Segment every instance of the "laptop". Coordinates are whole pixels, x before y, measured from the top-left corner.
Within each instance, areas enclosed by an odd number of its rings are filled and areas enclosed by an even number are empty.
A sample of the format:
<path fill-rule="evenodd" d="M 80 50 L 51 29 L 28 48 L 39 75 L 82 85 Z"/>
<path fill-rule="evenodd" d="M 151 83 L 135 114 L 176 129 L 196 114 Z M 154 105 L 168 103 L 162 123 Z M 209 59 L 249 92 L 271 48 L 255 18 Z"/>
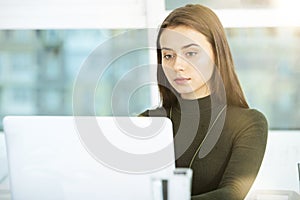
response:
<path fill-rule="evenodd" d="M 160 117 L 101 117 L 47 116 L 6 116 L 3 121 L 7 149 L 11 195 L 13 200 L 80 200 L 84 199 L 119 200 L 130 200 L 139 199 L 148 200 L 152 199 L 152 188 L 151 181 L 153 177 L 167 176 L 175 170 L 172 124 L 168 118 Z"/>

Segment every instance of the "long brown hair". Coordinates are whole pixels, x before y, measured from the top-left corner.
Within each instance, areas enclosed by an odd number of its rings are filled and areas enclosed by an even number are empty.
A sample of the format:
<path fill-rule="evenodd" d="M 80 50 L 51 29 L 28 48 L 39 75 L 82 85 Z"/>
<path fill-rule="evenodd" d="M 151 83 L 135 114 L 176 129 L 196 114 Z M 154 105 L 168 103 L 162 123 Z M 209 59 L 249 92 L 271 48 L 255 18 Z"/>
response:
<path fill-rule="evenodd" d="M 205 36 L 210 43 L 213 49 L 215 59 L 214 62 L 223 82 L 225 90 L 227 105 L 232 105 L 245 108 L 249 108 L 241 87 L 237 76 L 235 72 L 234 65 L 230 49 L 226 37 L 224 29 L 219 19 L 213 11 L 205 6 L 188 4 L 186 6 L 175 9 L 169 14 L 160 27 L 157 39 L 157 54 L 158 64 L 157 73 L 158 85 L 162 102 L 162 107 L 169 108 L 177 102 L 177 97 L 178 93 L 174 90 L 168 81 L 164 73 L 161 65 L 162 59 L 160 44 L 160 36 L 164 29 L 169 27 L 186 26 L 198 31 Z"/>

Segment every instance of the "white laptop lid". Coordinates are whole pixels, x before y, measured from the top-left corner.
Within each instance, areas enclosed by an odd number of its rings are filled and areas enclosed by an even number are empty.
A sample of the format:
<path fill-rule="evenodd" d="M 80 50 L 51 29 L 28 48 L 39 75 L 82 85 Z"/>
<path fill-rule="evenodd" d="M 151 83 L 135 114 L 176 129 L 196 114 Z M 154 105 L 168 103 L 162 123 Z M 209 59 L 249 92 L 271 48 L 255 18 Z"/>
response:
<path fill-rule="evenodd" d="M 119 199 L 141 199 L 146 200 L 151 198 L 151 176 L 163 176 L 172 172 L 175 167 L 172 126 L 171 121 L 166 118 L 156 117 L 152 118 L 144 117 L 84 117 L 64 116 L 9 116 L 3 120 L 6 140 L 8 157 L 11 193 L 14 200 L 53 200 L 106 199 L 110 200 Z"/>

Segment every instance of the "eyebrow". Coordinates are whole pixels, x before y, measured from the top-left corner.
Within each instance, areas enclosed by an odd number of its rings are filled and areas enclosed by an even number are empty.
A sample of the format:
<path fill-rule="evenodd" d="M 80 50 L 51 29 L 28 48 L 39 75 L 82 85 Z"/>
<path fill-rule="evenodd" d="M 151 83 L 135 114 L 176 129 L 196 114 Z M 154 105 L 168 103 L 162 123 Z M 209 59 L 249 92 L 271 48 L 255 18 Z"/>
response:
<path fill-rule="evenodd" d="M 197 44 L 193 43 L 186 45 L 181 48 L 181 49 L 185 49 L 188 48 L 192 46 L 201 47 Z M 174 50 L 172 48 L 162 47 L 161 50 Z"/>
<path fill-rule="evenodd" d="M 186 45 L 181 48 L 184 49 L 188 48 L 192 46 L 201 47 L 197 44 L 193 43 Z"/>

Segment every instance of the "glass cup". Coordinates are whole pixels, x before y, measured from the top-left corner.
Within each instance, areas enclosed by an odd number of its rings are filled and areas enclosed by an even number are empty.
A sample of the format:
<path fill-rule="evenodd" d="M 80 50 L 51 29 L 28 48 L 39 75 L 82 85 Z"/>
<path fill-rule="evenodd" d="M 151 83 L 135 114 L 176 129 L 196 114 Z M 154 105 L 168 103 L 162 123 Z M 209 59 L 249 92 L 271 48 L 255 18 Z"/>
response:
<path fill-rule="evenodd" d="M 155 200 L 190 200 L 191 198 L 192 170 L 188 168 L 176 168 L 171 175 L 164 177 L 152 177 L 151 181 L 152 189 L 152 199 Z"/>

